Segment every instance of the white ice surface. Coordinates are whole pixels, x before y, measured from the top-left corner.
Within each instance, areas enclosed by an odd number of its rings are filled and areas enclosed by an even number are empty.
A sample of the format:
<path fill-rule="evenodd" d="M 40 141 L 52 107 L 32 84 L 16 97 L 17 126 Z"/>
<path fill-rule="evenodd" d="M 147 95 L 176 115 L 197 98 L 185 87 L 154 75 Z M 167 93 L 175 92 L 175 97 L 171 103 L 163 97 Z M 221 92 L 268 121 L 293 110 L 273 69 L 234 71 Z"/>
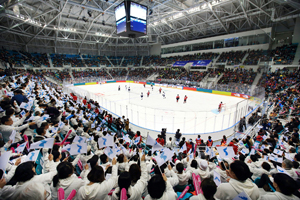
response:
<path fill-rule="evenodd" d="M 142 84 L 128 83 L 108 83 L 110 84 L 77 86 L 72 88 L 80 88 L 90 92 L 92 98 L 99 102 L 101 106 L 120 116 L 124 115 L 134 124 L 148 129 L 160 131 L 163 128 L 167 128 L 167 132 L 175 132 L 178 128 L 183 133 L 187 134 L 204 133 L 212 132 L 225 129 L 231 126 L 243 116 L 247 113 L 247 101 L 241 98 L 207 93 L 168 88 L 162 87 L 162 91 L 165 91 L 166 96 L 165 100 L 159 92 L 159 87 L 154 86 L 152 92 L 150 85 L 146 85 L 146 89 Z M 217 110 L 218 106 L 221 101 L 224 103 L 226 108 L 220 114 Z M 187 103 L 183 104 L 184 95 L 188 95 Z M 178 104 L 175 100 L 178 93 L 180 97 Z M 130 93 L 125 89 L 125 85 L 131 89 Z M 143 92 L 143 100 L 141 100 L 141 92 Z M 119 92 L 117 87 L 120 85 L 121 90 Z M 150 91 L 149 98 L 146 93 Z"/>

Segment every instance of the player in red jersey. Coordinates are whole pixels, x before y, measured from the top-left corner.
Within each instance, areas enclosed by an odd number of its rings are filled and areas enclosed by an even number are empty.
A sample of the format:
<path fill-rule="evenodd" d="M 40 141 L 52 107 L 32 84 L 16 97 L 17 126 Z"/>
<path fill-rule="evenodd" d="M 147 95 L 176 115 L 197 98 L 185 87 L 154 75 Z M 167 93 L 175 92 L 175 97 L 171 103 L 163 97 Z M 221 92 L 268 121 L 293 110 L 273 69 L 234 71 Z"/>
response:
<path fill-rule="evenodd" d="M 176 99 L 177 103 L 178 102 L 180 98 L 179 94 L 177 94 Z"/>
<path fill-rule="evenodd" d="M 218 107 L 218 111 L 221 112 L 222 108 L 223 105 L 225 105 L 221 102 Z"/>
<path fill-rule="evenodd" d="M 147 96 L 148 98 L 150 94 L 150 91 L 148 89 Z"/>
<path fill-rule="evenodd" d="M 183 104 L 184 102 L 185 104 L 188 97 L 185 95 L 184 100 Z"/>
<path fill-rule="evenodd" d="M 160 87 L 159 92 L 161 94 L 162 89 Z"/>

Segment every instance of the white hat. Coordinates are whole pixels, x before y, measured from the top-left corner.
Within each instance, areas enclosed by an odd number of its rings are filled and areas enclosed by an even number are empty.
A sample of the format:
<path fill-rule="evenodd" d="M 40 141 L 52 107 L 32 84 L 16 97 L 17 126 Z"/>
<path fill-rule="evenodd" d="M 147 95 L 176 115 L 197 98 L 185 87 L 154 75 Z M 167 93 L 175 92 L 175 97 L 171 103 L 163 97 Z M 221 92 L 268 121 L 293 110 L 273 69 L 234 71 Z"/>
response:
<path fill-rule="evenodd" d="M 206 160 L 200 160 L 200 164 L 199 162 L 200 167 L 202 170 L 206 170 L 208 166 L 208 164 Z"/>

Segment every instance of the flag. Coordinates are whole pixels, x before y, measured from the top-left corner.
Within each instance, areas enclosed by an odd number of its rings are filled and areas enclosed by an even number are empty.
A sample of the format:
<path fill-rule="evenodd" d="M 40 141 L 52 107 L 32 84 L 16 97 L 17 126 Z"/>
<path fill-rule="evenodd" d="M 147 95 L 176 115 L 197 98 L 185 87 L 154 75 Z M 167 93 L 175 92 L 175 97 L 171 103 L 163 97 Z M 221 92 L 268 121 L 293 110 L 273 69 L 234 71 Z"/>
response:
<path fill-rule="evenodd" d="M 254 148 L 252 148 L 250 154 L 251 155 L 255 155 L 256 151 Z"/>
<path fill-rule="evenodd" d="M 65 145 L 62 149 L 62 151 L 66 151 L 70 152 L 71 146 L 72 145 L 69 144 Z"/>
<path fill-rule="evenodd" d="M 26 109 L 28 112 L 31 108 L 31 106 L 27 103 L 23 102 L 20 104 L 20 108 Z"/>
<path fill-rule="evenodd" d="M 13 144 L 15 142 L 16 130 L 13 130 L 9 138 L 10 141 L 11 139 Z"/>
<path fill-rule="evenodd" d="M 248 151 L 244 148 L 239 152 L 242 153 L 244 155 L 248 153 Z"/>
<path fill-rule="evenodd" d="M 277 169 L 278 173 L 284 173 L 290 176 L 287 172 L 286 170 L 281 167 L 277 165 Z"/>
<path fill-rule="evenodd" d="M 92 136 L 86 140 L 86 142 L 91 141 L 95 140 L 94 139 L 94 136 Z"/>
<path fill-rule="evenodd" d="M 226 147 L 216 147 L 219 154 L 222 158 L 233 158 L 235 155 L 233 148 L 234 147 L 228 146 Z"/>
<path fill-rule="evenodd" d="M 269 157 L 268 156 L 264 156 L 264 160 L 268 161 Z"/>
<path fill-rule="evenodd" d="M 239 143 L 240 146 L 243 146 L 244 144 L 242 140 L 240 140 Z"/>
<path fill-rule="evenodd" d="M 159 167 L 169 160 L 171 159 L 174 154 L 172 153 L 174 152 L 169 149 L 165 147 L 161 153 L 161 154 L 155 157 L 157 164 Z"/>
<path fill-rule="evenodd" d="M 51 117 L 47 114 L 43 115 L 40 119 L 39 117 L 39 120 L 37 120 L 41 122 L 46 120 Z"/>
<path fill-rule="evenodd" d="M 65 123 L 61 121 L 60 121 L 58 125 L 58 126 L 61 130 L 65 125 Z"/>
<path fill-rule="evenodd" d="M 288 159 L 292 161 L 294 161 L 293 158 L 292 158 L 290 153 L 285 153 L 286 160 L 287 159 Z"/>
<path fill-rule="evenodd" d="M 52 127 L 51 131 L 53 134 L 57 132 L 58 131 L 58 127 Z"/>
<path fill-rule="evenodd" d="M 282 163 L 283 162 L 283 158 L 274 157 L 270 157 L 270 161 L 271 159 L 272 161 Z"/>
<path fill-rule="evenodd" d="M 206 146 L 205 154 L 206 153 L 208 155 L 212 154 L 211 153 L 211 148 L 210 148 Z"/>
<path fill-rule="evenodd" d="M 134 139 L 134 144 L 137 145 L 140 141 L 141 137 L 139 135 L 138 137 Z"/>
<path fill-rule="evenodd" d="M 148 145 L 152 146 L 152 151 L 160 150 L 163 149 L 163 146 L 161 145 L 154 139 L 148 134 L 147 137 L 146 141 L 146 145 Z"/>
<path fill-rule="evenodd" d="M 124 155 L 128 152 L 127 151 L 126 148 L 122 145 L 121 144 L 121 149 Z"/>
<path fill-rule="evenodd" d="M 257 149 L 258 149 L 260 143 L 256 142 L 254 144 L 254 148 Z"/>
<path fill-rule="evenodd" d="M 118 156 L 119 155 L 122 153 L 122 152 L 119 147 L 115 144 L 114 145 L 114 150 Z"/>
<path fill-rule="evenodd" d="M 215 152 L 212 150 L 211 151 L 210 158 L 212 158 L 216 156 Z"/>
<path fill-rule="evenodd" d="M 155 143 L 152 148 L 152 152 L 163 149 L 163 146 L 158 143 L 156 140 Z"/>
<path fill-rule="evenodd" d="M 214 181 L 218 187 L 221 183 L 221 180 L 219 172 L 218 174 L 214 169 Z"/>
<path fill-rule="evenodd" d="M 114 144 L 114 141 L 113 136 L 107 135 L 105 136 L 104 136 L 98 139 L 98 144 L 100 149 L 101 148 L 111 146 L 115 145 Z"/>
<path fill-rule="evenodd" d="M 123 135 L 123 140 L 129 143 L 131 143 L 131 141 L 129 137 L 127 136 L 129 135 Z"/>
<path fill-rule="evenodd" d="M 46 148 L 52 148 L 54 143 L 54 138 L 49 138 L 33 143 L 30 145 L 30 149 Z"/>
<path fill-rule="evenodd" d="M 72 155 L 75 155 L 83 153 L 87 153 L 87 143 L 83 143 L 79 144 L 71 144 L 71 148 L 69 152 L 71 156 Z"/>
<path fill-rule="evenodd" d="M 15 152 L 22 153 L 24 150 L 26 146 L 27 142 L 25 142 L 23 143 L 16 148 L 15 151 Z"/>
<path fill-rule="evenodd" d="M 36 161 L 40 151 L 38 150 L 34 151 L 33 151 L 28 154 L 25 161 L 27 162 L 28 161 L 34 161 L 35 162 Z"/>
<path fill-rule="evenodd" d="M 68 120 L 74 116 L 72 114 L 67 117 L 64 119 Z"/>
<path fill-rule="evenodd" d="M 236 196 L 233 200 L 251 200 L 251 198 L 246 194 L 248 193 L 242 192 Z"/>
<path fill-rule="evenodd" d="M 112 158 L 116 157 L 116 153 L 113 148 L 107 147 L 104 152 L 110 159 L 114 159 Z"/>
<path fill-rule="evenodd" d="M 187 150 L 186 143 L 184 143 L 184 145 L 180 148 L 179 153 L 182 152 L 186 151 Z"/>
<path fill-rule="evenodd" d="M 2 171 L 4 172 L 6 171 L 6 167 L 8 163 L 9 159 L 11 155 L 11 151 L 7 151 L 3 153 L 1 153 L 0 158 L 0 169 L 4 170 Z"/>
<path fill-rule="evenodd" d="M 282 156 L 283 152 L 283 151 L 276 149 L 275 148 L 273 152 L 278 155 L 281 156 Z"/>
<path fill-rule="evenodd" d="M 85 143 L 87 138 L 85 137 L 80 136 L 76 135 L 72 143 L 79 143 L 77 144 Z"/>
<path fill-rule="evenodd" d="M 20 114 L 22 117 L 25 116 L 26 112 L 23 110 Z"/>
<path fill-rule="evenodd" d="M 146 141 L 146 145 L 154 146 L 156 142 L 155 138 L 154 140 L 148 133 Z"/>

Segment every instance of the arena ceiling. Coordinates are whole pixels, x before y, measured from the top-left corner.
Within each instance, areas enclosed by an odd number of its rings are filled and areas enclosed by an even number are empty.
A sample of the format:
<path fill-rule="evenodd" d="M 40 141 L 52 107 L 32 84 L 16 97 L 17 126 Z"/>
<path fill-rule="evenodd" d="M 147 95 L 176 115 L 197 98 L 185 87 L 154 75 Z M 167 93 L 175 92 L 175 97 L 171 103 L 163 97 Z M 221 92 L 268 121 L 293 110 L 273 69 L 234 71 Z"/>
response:
<path fill-rule="evenodd" d="M 150 12 L 148 14 L 148 35 L 143 37 L 134 39 L 119 37 L 116 34 L 114 7 L 123 1 L 119 0 L 10 0 L 0 0 L 0 40 L 2 44 L 19 45 L 26 47 L 31 46 L 61 48 L 74 47 L 79 50 L 93 48 L 100 49 L 111 46 L 112 47 L 133 46 L 142 48 L 155 43 L 167 44 L 225 34 L 268 27 L 280 26 L 288 30 L 294 26 L 296 18 L 300 16 L 300 5 L 299 0 L 136 0 L 136 2 L 148 6 Z"/>

